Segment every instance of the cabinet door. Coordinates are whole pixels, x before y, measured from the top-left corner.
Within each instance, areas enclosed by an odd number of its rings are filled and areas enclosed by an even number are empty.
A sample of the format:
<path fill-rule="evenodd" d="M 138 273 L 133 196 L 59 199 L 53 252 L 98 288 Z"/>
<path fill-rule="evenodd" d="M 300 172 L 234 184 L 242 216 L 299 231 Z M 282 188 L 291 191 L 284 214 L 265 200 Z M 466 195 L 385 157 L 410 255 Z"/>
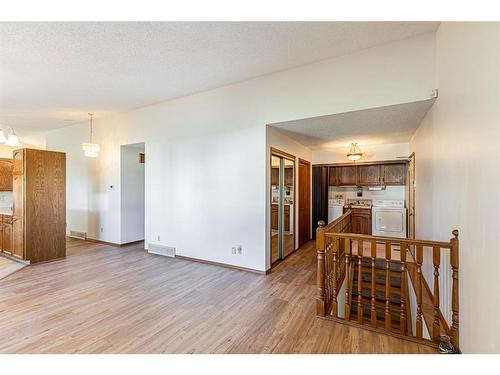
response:
<path fill-rule="evenodd" d="M 383 184 L 388 185 L 405 185 L 406 179 L 406 164 L 388 164 L 382 166 L 383 174 Z"/>
<path fill-rule="evenodd" d="M 12 183 L 13 183 L 12 179 L 13 173 L 12 174 L 13 166 L 12 160 L 8 159 L 0 159 L 0 191 L 12 191 Z"/>
<path fill-rule="evenodd" d="M 339 167 L 328 167 L 328 185 L 331 186 L 337 186 L 338 184 L 338 173 Z"/>
<path fill-rule="evenodd" d="M 23 214 L 24 195 L 23 192 L 23 176 L 20 174 L 14 174 L 13 179 L 13 214 L 16 215 L 22 216 Z"/>
<path fill-rule="evenodd" d="M 8 223 L 3 223 L 2 228 L 3 229 L 2 234 L 2 242 L 3 252 L 14 255 L 13 253 L 12 244 L 12 224 Z"/>
<path fill-rule="evenodd" d="M 358 166 L 358 185 L 379 185 L 382 183 L 381 178 L 381 165 L 366 165 L 364 166 Z"/>
<path fill-rule="evenodd" d="M 25 259 L 24 248 L 24 234 L 23 221 L 22 217 L 15 217 L 14 215 L 12 223 L 12 254 L 22 259 Z"/>
<path fill-rule="evenodd" d="M 344 166 L 342 167 L 338 167 L 338 185 L 349 185 L 351 186 L 356 185 L 357 181 L 357 167 L 355 166 Z"/>

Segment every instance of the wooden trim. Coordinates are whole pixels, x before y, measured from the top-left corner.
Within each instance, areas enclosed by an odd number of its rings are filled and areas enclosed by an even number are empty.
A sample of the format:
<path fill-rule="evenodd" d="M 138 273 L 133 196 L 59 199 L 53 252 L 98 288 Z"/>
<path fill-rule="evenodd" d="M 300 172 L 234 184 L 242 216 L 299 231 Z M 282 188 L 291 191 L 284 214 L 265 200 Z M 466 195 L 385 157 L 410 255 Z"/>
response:
<path fill-rule="evenodd" d="M 386 242 L 395 244 L 403 242 L 409 245 L 416 245 L 421 244 L 428 247 L 438 247 L 446 249 L 450 249 L 452 245 L 448 242 L 417 240 L 404 238 L 392 237 L 374 236 L 361 234 L 349 233 L 335 233 L 335 235 L 343 238 L 347 238 L 366 241 L 370 241 L 374 239 L 381 242 Z M 327 232 L 325 236 L 332 236 L 332 233 Z"/>
<path fill-rule="evenodd" d="M 308 161 L 304 159 L 300 158 L 298 158 L 299 163 L 307 164 L 307 165 L 311 166 L 311 162 Z"/>
<path fill-rule="evenodd" d="M 406 164 L 408 163 L 408 159 L 404 159 L 384 160 L 380 161 L 376 161 L 356 162 L 348 162 L 334 163 L 312 164 L 316 167 L 324 166 L 328 167 L 359 166 L 381 165 L 400 164 Z"/>
<path fill-rule="evenodd" d="M 271 155 L 273 155 L 281 157 L 286 158 L 295 162 L 297 158 L 293 155 L 273 147 L 270 148 L 271 152 Z"/>
<path fill-rule="evenodd" d="M 227 268 L 229 268 L 241 271 L 255 273 L 260 275 L 264 275 L 268 272 L 266 271 L 262 271 L 244 267 L 237 266 L 225 263 L 218 262 L 206 260 L 203 259 L 190 257 L 186 256 L 176 255 L 174 259 L 177 258 L 183 260 L 191 261 L 205 264 L 217 266 Z"/>

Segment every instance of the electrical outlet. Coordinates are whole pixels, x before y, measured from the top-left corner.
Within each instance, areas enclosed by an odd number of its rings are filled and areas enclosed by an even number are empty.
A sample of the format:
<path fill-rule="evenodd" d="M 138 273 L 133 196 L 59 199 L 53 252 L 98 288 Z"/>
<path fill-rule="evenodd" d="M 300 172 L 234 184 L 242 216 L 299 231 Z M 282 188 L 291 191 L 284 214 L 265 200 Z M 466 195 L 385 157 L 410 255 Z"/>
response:
<path fill-rule="evenodd" d="M 237 252 L 237 248 L 236 247 L 232 247 L 232 254 L 236 254 Z"/>
<path fill-rule="evenodd" d="M 102 234 L 104 230 L 103 231 L 103 227 L 102 228 L 101 226 L 100 231 Z"/>
<path fill-rule="evenodd" d="M 160 242 L 160 235 L 157 236 L 157 241 Z"/>
<path fill-rule="evenodd" d="M 242 245 L 237 245 L 237 252 L 240 256 L 242 253 Z"/>

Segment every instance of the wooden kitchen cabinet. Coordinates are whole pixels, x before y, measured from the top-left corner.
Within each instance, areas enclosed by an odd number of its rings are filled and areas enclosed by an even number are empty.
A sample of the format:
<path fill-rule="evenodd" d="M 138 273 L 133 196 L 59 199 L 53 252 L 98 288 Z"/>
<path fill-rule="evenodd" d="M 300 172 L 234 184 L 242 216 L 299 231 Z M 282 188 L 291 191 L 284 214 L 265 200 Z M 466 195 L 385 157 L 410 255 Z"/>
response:
<path fill-rule="evenodd" d="M 34 263 L 58 259 L 66 256 L 66 157 L 65 153 L 31 149 L 18 149 L 13 152 L 14 167 L 13 172 L 13 215 L 11 219 L 11 226 L 12 250 L 15 255 Z"/>
<path fill-rule="evenodd" d="M 350 208 L 352 210 L 351 217 L 351 233 L 370 235 L 372 234 L 372 221 L 371 208 L 359 208 L 353 207 L 355 208 Z M 349 209 L 344 207 L 344 213 Z"/>
<path fill-rule="evenodd" d="M 274 230 L 278 230 L 279 210 L 279 205 L 277 204 L 272 204 L 271 207 L 271 228 Z M 290 228 L 290 206 L 285 204 L 284 209 L 284 230 L 289 232 Z"/>
<path fill-rule="evenodd" d="M 12 191 L 13 183 L 13 163 L 12 159 L 8 159 L 0 158 L 0 191 Z"/>
<path fill-rule="evenodd" d="M 382 165 L 382 185 L 405 185 L 406 181 L 406 164 L 403 163 L 399 164 L 390 164 Z"/>
<path fill-rule="evenodd" d="M 337 167 L 329 167 L 329 186 L 355 186 L 357 183 L 357 166 L 341 166 Z"/>
<path fill-rule="evenodd" d="M 1 214 L 0 217 L 0 252 L 10 255 L 14 255 L 12 250 L 13 246 L 12 241 L 12 215 L 5 215 Z"/>
<path fill-rule="evenodd" d="M 357 184 L 367 186 L 380 185 L 382 184 L 381 173 L 381 165 L 361 165 L 357 167 L 358 176 L 357 180 Z"/>
<path fill-rule="evenodd" d="M 2 225 L 2 246 L 3 252 L 7 253 L 8 254 L 14 255 L 12 249 L 12 223 L 6 222 L 5 221 Z"/>

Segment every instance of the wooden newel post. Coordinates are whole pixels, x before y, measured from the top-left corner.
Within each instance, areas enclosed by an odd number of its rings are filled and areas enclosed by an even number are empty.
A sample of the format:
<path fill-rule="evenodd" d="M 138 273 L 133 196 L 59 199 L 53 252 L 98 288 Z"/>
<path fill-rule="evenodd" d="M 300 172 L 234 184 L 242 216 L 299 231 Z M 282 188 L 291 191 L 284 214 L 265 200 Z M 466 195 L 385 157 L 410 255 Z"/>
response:
<path fill-rule="evenodd" d="M 459 233 L 456 229 L 452 231 L 454 237 L 450 240 L 451 244 L 451 253 L 450 260 L 452 271 L 452 324 L 450 328 L 451 332 L 451 342 L 455 348 L 459 348 L 459 281 L 458 277 L 459 263 L 459 242 L 458 237 Z"/>
<path fill-rule="evenodd" d="M 316 308 L 318 316 L 325 316 L 326 312 L 326 305 L 325 282 L 325 223 L 322 219 L 318 223 L 318 227 L 316 231 L 316 239 L 317 261 L 317 287 Z"/>

